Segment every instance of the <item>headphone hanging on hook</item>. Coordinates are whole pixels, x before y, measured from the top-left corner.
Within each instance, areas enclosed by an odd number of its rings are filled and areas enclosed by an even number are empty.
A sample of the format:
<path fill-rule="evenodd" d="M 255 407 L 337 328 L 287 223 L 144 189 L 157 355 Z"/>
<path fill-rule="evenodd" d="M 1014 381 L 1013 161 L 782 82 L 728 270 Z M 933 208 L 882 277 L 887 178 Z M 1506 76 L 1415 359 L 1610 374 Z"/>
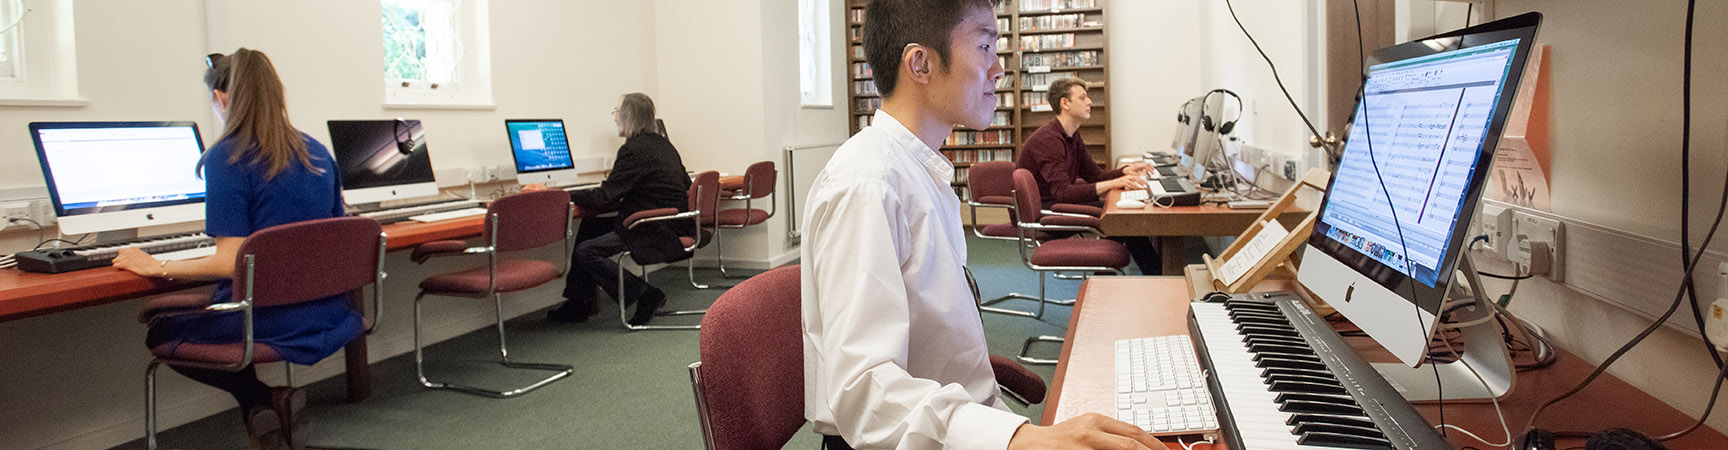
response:
<path fill-rule="evenodd" d="M 394 128 L 394 134 L 398 151 L 401 155 L 408 155 L 412 154 L 416 145 L 415 141 L 412 135 L 412 125 L 404 118 L 399 117 L 395 119 Z"/>
<path fill-rule="evenodd" d="M 1204 103 L 1202 106 L 1201 124 L 1204 129 L 1209 132 L 1215 131 L 1221 135 L 1230 135 L 1233 131 L 1237 123 L 1242 117 L 1244 111 L 1242 99 L 1235 93 L 1227 89 L 1215 89 L 1208 92 L 1200 99 L 1203 103 L 1209 99 L 1213 94 L 1221 93 L 1226 94 L 1235 99 L 1238 106 L 1238 114 L 1236 119 L 1220 124 L 1209 115 L 1205 113 Z"/>

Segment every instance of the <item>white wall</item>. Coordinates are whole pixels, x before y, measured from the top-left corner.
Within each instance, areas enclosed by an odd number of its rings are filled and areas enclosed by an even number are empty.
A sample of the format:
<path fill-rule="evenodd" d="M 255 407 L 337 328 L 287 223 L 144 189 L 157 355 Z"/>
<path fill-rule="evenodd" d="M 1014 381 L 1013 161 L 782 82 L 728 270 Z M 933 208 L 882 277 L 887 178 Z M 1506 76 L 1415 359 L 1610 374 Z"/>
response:
<path fill-rule="evenodd" d="M 26 127 L 30 121 L 197 119 L 208 141 L 219 134 L 202 81 L 202 55 L 243 45 L 268 52 L 287 86 L 290 112 L 300 129 L 326 140 L 325 120 L 412 117 L 426 121 L 437 168 L 511 164 L 500 123 L 508 117 L 565 117 L 574 154 L 612 156 L 620 143 L 608 114 L 622 92 L 643 91 L 655 96 L 658 82 L 654 5 L 644 2 L 514 0 L 490 2 L 495 110 L 385 110 L 382 106 L 378 3 L 365 1 L 213 2 L 215 29 L 206 27 L 206 3 L 85 0 L 75 3 L 80 91 L 90 104 L 81 108 L 0 107 L 0 128 L 11 130 L 0 143 L 0 188 L 41 187 L 42 182 Z M 148 357 L 141 345 L 145 328 L 133 320 L 141 299 L 0 324 L 0 406 L 0 448 L 104 449 L 142 436 L 142 373 Z M 415 265 L 395 253 L 387 262 L 392 275 L 384 331 L 372 337 L 371 358 L 378 360 L 407 351 L 413 285 L 430 273 L 455 268 L 449 264 Z M 234 407 L 227 395 L 172 375 L 164 375 L 161 396 L 164 428 Z M 431 299 L 428 306 L 429 332 L 437 341 L 489 324 L 491 308 L 479 303 Z M 514 295 L 505 312 L 519 315 L 557 301 L 557 285 Z M 36 243 L 34 231 L 0 231 L 0 252 L 23 250 Z M 342 356 L 336 355 L 316 367 L 299 371 L 300 382 L 340 373 Z M 556 260 L 563 254 L 551 248 L 541 256 Z M 266 376 L 279 377 L 280 369 L 266 367 Z"/>

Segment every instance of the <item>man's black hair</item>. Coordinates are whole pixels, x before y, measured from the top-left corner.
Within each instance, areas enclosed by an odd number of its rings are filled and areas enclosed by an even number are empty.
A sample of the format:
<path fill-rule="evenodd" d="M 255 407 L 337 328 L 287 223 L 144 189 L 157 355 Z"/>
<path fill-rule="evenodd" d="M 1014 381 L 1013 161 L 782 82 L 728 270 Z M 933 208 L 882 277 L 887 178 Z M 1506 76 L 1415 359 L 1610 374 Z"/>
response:
<path fill-rule="evenodd" d="M 950 58 L 951 33 L 969 9 L 979 7 L 993 10 L 1001 0 L 872 0 L 867 7 L 862 39 L 867 62 L 871 65 L 875 83 L 882 97 L 887 98 L 894 94 L 904 49 L 909 43 L 918 43 L 934 51 L 940 58 L 943 70 L 947 70 Z"/>

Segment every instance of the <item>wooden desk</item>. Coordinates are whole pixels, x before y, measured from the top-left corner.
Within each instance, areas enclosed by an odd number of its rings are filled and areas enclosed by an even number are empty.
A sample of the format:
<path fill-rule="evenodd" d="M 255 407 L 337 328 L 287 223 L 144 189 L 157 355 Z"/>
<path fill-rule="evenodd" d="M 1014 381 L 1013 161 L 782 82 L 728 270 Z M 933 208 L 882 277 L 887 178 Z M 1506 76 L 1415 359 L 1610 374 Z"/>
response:
<path fill-rule="evenodd" d="M 111 303 L 211 284 L 207 282 L 177 281 L 144 277 L 112 267 L 106 267 L 55 274 L 26 273 L 15 269 L 0 270 L 0 322 L 25 318 L 85 307 Z M 477 216 L 432 223 L 405 222 L 383 226 L 389 250 L 409 249 L 430 241 L 465 238 L 481 235 L 483 217 Z M 365 339 L 356 339 L 345 347 L 349 402 L 359 402 L 370 396 L 370 380 Z M 361 299 L 353 298 L 354 306 L 361 307 Z"/>
<path fill-rule="evenodd" d="M 1114 340 L 1187 332 L 1186 321 L 1190 287 L 1181 277 L 1093 277 L 1083 284 L 1068 327 L 1067 342 L 1062 352 L 1040 423 L 1051 424 L 1090 412 L 1114 413 Z M 1651 433 L 1674 432 L 1695 420 L 1610 375 L 1604 375 L 1580 394 L 1547 410 L 1538 425 L 1554 430 L 1595 431 L 1610 427 L 1624 427 Z M 1501 403 L 1513 434 L 1519 432 L 1536 405 L 1571 387 L 1594 367 L 1562 349 L 1559 360 L 1550 367 L 1519 373 L 1514 391 Z M 1445 404 L 1446 423 L 1463 427 L 1491 440 L 1503 439 L 1493 405 L 1487 403 Z M 1678 440 L 1665 443 L 1671 449 L 1721 448 L 1728 437 L 1707 427 Z M 1350 338 L 1351 345 L 1369 361 L 1391 361 L 1392 357 L 1370 339 Z M 1447 433 L 1454 445 L 1489 448 L 1459 433 Z M 1439 405 L 1416 406 L 1431 423 L 1439 423 Z M 1258 291 L 1292 290 L 1288 280 L 1264 283 Z M 1560 448 L 1584 445 L 1580 440 L 1561 439 Z M 1171 440 L 1171 448 L 1180 448 Z"/>
<path fill-rule="evenodd" d="M 1104 203 L 1105 212 L 1101 219 L 1101 231 L 1107 236 L 1145 236 L 1158 238 L 1161 250 L 1163 275 L 1180 275 L 1188 261 L 1183 236 L 1240 236 L 1266 209 L 1232 209 L 1218 204 L 1162 208 L 1150 205 L 1137 209 L 1126 209 L 1115 206 L 1123 191 L 1115 190 L 1108 193 Z M 1307 215 L 1308 211 L 1295 211 L 1280 216 L 1279 221 L 1292 228 Z"/>

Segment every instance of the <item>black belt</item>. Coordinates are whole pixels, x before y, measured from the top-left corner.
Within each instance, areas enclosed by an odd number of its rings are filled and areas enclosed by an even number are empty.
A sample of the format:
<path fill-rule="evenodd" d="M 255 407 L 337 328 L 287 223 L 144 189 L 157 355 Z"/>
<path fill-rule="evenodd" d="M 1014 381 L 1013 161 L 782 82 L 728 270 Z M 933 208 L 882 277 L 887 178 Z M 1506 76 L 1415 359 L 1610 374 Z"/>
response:
<path fill-rule="evenodd" d="M 822 447 L 825 450 L 854 450 L 851 446 L 845 442 L 843 438 L 839 436 L 828 435 L 824 435 Z"/>

